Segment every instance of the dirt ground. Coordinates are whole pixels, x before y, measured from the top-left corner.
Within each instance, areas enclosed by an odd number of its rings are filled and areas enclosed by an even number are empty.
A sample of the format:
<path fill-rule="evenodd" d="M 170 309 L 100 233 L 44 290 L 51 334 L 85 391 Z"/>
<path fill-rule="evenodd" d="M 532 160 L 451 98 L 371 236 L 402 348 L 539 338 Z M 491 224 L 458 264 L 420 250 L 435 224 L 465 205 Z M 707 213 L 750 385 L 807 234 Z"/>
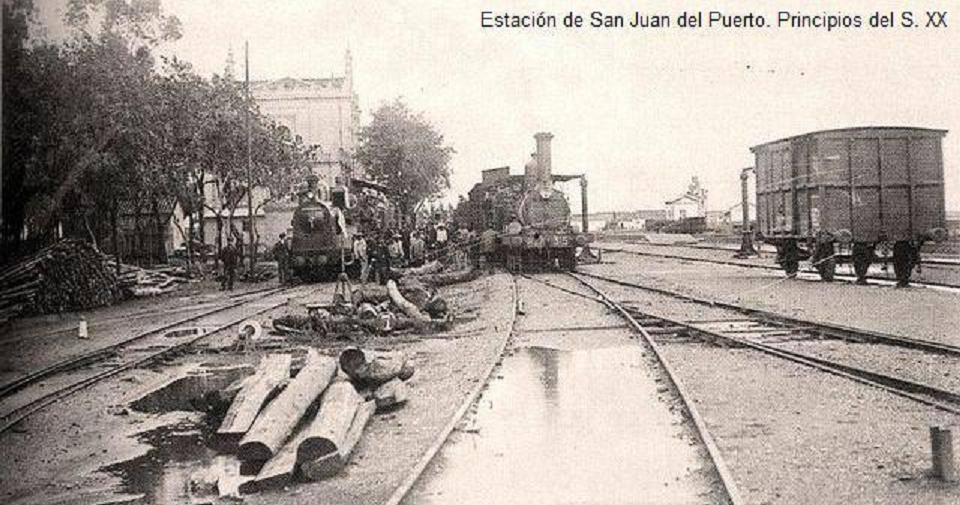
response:
<path fill-rule="evenodd" d="M 202 445 L 198 432 L 209 431 L 210 418 L 188 410 L 141 412 L 130 405 L 169 382 L 171 378 L 211 367 L 232 367 L 255 364 L 258 356 L 223 353 L 216 344 L 203 352 L 184 356 L 147 369 L 138 369 L 102 382 L 39 413 L 0 436 L 6 460 L 0 467 L 1 502 L 10 503 L 204 503 L 189 486 L 190 472 L 198 470 L 196 462 L 176 460 L 195 455 L 208 458 L 212 451 L 204 447 L 181 447 L 185 440 L 190 445 Z M 495 360 L 501 343 L 508 337 L 513 307 L 513 283 L 508 275 L 497 275 L 441 290 L 459 317 L 454 329 L 443 334 L 369 339 L 364 347 L 403 350 L 418 369 L 411 381 L 411 399 L 401 410 L 372 418 L 346 470 L 336 477 L 319 483 L 294 484 L 290 488 L 244 496 L 245 501 L 256 503 L 317 503 L 380 503 L 386 499 L 452 416 L 466 395 L 482 377 L 481 373 Z M 102 322 L 123 317 L 122 310 L 156 310 L 148 304 L 107 308 L 90 319 Z M 300 301 L 327 301 L 332 294 L 333 284 L 302 288 L 311 292 Z M 320 351 L 333 354 L 350 342 L 317 342 Z M 163 308 L 189 307 L 190 299 L 177 303 L 160 303 Z M 219 382 L 204 387 L 223 387 Z"/>
<path fill-rule="evenodd" d="M 942 484 L 929 478 L 929 425 L 957 424 L 957 417 L 879 390 L 748 350 L 719 348 L 697 343 L 662 344 L 665 356 L 684 383 L 704 417 L 748 504 L 958 503 L 960 487 Z M 802 317 L 901 333 L 920 338 L 938 338 L 956 343 L 956 312 L 946 309 L 959 300 L 955 295 L 922 290 L 866 289 L 863 301 L 849 300 L 852 286 L 789 282 L 778 285 L 776 290 L 756 289 L 771 282 L 740 269 L 624 255 L 609 256 L 618 264 L 593 266 L 584 269 L 627 280 L 640 280 L 701 296 L 717 298 Z M 958 372 L 956 361 L 934 356 L 909 356 L 842 344 L 801 343 L 807 353 L 815 345 L 820 355 L 856 354 L 861 361 L 896 366 L 898 373 L 927 380 L 942 373 L 941 385 L 953 388 Z M 729 316 L 718 309 L 678 301 L 591 279 L 613 297 L 629 301 L 651 312 L 681 319 L 706 319 Z M 940 319 L 905 319 L 897 310 L 929 310 Z M 810 291 L 813 285 L 844 294 L 824 300 Z"/>

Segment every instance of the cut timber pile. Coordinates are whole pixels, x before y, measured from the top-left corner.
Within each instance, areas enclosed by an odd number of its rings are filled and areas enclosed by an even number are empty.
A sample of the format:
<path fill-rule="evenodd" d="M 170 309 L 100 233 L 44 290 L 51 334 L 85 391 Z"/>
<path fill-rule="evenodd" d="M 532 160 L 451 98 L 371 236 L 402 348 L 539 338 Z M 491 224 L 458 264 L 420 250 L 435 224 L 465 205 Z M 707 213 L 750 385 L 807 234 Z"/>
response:
<path fill-rule="evenodd" d="M 346 350 L 337 358 L 322 356 L 313 349 L 308 350 L 304 366 L 292 380 L 285 382 L 291 361 L 287 355 L 269 355 L 262 359 L 254 375 L 245 379 L 218 431 L 222 435 L 243 435 L 236 455 L 248 465 L 262 464 L 257 474 L 239 484 L 239 492 L 246 494 L 284 486 L 296 479 L 314 481 L 334 476 L 344 468 L 354 447 L 358 444 L 366 425 L 376 410 L 395 409 L 406 402 L 406 380 L 413 376 L 414 369 L 400 353 L 372 353 L 352 348 Z M 217 484 L 225 489 L 232 485 L 225 481 Z M 286 387 L 277 394 L 271 393 L 277 388 L 282 388 Z"/>
<path fill-rule="evenodd" d="M 18 315 L 55 313 L 86 309 L 114 304 L 121 298 L 121 292 L 115 275 L 104 264 L 101 254 L 87 243 L 75 240 L 63 240 L 22 259 L 0 271 L 0 323 Z"/>
<path fill-rule="evenodd" d="M 183 269 L 172 267 L 152 270 L 121 263 L 117 279 L 120 287 L 126 295 L 136 297 L 153 296 L 168 293 L 176 289 L 177 284 L 187 282 L 186 273 Z M 117 261 L 105 255 L 103 261 L 108 270 L 112 272 L 117 272 Z"/>

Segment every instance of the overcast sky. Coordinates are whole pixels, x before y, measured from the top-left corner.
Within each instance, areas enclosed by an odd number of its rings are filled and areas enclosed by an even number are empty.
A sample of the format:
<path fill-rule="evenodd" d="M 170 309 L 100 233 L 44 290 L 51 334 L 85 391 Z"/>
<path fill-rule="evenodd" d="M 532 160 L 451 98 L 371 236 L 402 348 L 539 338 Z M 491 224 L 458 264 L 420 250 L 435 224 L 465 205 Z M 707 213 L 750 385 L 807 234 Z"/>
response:
<path fill-rule="evenodd" d="M 457 151 L 452 161 L 452 195 L 464 193 L 479 179 L 481 169 L 509 165 L 518 172 L 534 146 L 533 133 L 542 130 L 554 132 L 553 159 L 555 173 L 587 173 L 590 182 L 591 210 L 627 210 L 662 207 L 664 200 L 682 194 L 691 176 L 698 175 L 709 190 L 708 207 L 719 209 L 739 202 L 739 169 L 753 164 L 749 146 L 814 130 L 867 125 L 903 125 L 950 129 L 944 143 L 948 209 L 960 209 L 960 148 L 960 8 L 949 14 L 950 28 L 840 31 L 763 29 L 730 31 L 572 30 L 482 30 L 481 11 L 525 13 L 544 10 L 561 15 L 572 9 L 587 15 L 592 9 L 629 14 L 636 10 L 675 15 L 686 9 L 764 13 L 771 23 L 779 10 L 860 14 L 866 19 L 874 10 L 903 10 L 903 2 L 773 2 L 683 2 L 649 1 L 566 2 L 554 1 L 524 2 L 249 0 L 162 0 L 166 10 L 182 20 L 183 38 L 163 49 L 191 62 L 201 74 L 221 73 L 230 46 L 241 63 L 244 40 L 250 40 L 252 79 L 342 75 L 344 49 L 349 45 L 354 55 L 356 85 L 364 118 L 380 103 L 399 96 L 430 119 Z M 957 3 L 916 1 L 909 4 L 921 23 L 926 22 L 925 11 L 956 7 Z"/>

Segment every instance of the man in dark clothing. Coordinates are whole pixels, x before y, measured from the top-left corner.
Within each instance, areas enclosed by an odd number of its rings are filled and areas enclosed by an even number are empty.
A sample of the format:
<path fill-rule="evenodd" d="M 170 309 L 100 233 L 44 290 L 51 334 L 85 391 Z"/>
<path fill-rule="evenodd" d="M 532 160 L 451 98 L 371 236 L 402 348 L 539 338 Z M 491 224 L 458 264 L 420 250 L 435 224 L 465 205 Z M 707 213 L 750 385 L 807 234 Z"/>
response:
<path fill-rule="evenodd" d="M 481 254 L 480 259 L 482 268 L 485 268 L 488 273 L 493 273 L 494 256 L 496 251 L 497 239 L 497 232 L 491 228 L 487 228 L 480 236 L 480 250 Z"/>
<path fill-rule="evenodd" d="M 285 240 L 286 238 L 285 233 L 280 233 L 278 242 L 273 246 L 273 255 L 278 265 L 278 275 L 280 284 L 284 284 L 289 280 L 287 275 L 290 252 L 287 244 Z"/>
<path fill-rule="evenodd" d="M 896 287 L 901 288 L 909 286 L 910 277 L 915 266 L 919 261 L 919 248 L 909 241 L 896 241 L 893 247 L 893 264 L 897 282 Z"/>
<path fill-rule="evenodd" d="M 221 290 L 228 290 L 232 291 L 236 274 L 236 270 L 240 257 L 240 253 L 234 243 L 234 238 L 231 236 L 228 240 L 228 244 L 220 252 L 220 259 L 223 264 L 223 274 L 221 278 Z"/>
<path fill-rule="evenodd" d="M 375 281 L 382 285 L 386 284 L 389 276 L 390 267 L 389 258 L 385 241 L 385 237 L 381 236 L 375 236 L 372 241 L 369 247 L 369 254 L 370 260 L 374 274 Z"/>

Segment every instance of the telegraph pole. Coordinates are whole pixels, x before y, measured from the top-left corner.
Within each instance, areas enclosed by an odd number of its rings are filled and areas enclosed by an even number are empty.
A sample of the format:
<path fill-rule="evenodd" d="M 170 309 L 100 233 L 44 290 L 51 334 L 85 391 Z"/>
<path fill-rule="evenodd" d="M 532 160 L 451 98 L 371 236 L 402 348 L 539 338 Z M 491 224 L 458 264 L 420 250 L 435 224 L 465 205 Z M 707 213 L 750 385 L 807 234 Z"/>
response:
<path fill-rule="evenodd" d="M 254 268 L 256 260 L 256 250 L 254 238 L 254 214 L 252 193 L 253 189 L 251 170 L 251 146 L 250 123 L 250 111 L 248 107 L 245 111 L 244 119 L 246 136 L 246 171 L 247 193 L 248 212 L 249 252 L 249 271 L 252 272 Z M 249 107 L 250 101 L 249 76 L 249 42 L 245 40 L 245 84 L 246 106 Z"/>

